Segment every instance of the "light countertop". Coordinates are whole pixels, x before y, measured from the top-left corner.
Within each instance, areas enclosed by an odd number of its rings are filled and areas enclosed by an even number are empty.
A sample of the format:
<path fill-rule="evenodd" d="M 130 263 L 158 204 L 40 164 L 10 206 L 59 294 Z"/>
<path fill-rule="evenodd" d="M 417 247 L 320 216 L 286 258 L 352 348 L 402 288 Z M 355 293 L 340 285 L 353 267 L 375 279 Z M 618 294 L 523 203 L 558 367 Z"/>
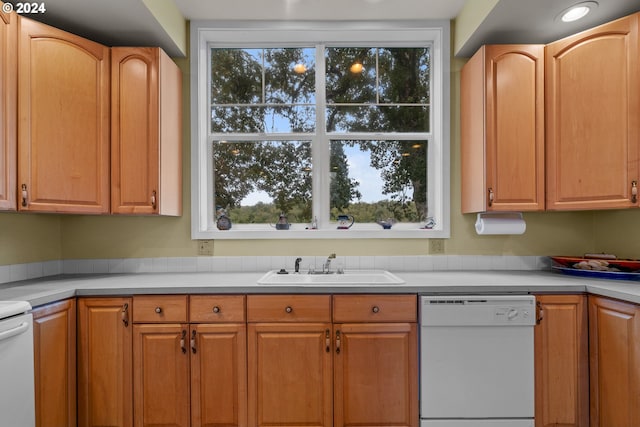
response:
<path fill-rule="evenodd" d="M 246 273 L 178 273 L 79 275 L 64 275 L 4 284 L 0 285 L 0 300 L 27 300 L 33 307 L 75 296 L 128 296 L 138 294 L 265 294 L 302 293 L 306 294 L 329 293 L 396 293 L 441 294 L 556 293 L 591 293 L 640 304 L 640 282 L 621 280 L 608 280 L 568 276 L 546 271 L 443 271 L 421 272 L 394 272 L 394 274 L 404 280 L 405 284 L 356 286 L 331 285 L 327 286 L 258 285 L 257 281 L 265 272 Z"/>

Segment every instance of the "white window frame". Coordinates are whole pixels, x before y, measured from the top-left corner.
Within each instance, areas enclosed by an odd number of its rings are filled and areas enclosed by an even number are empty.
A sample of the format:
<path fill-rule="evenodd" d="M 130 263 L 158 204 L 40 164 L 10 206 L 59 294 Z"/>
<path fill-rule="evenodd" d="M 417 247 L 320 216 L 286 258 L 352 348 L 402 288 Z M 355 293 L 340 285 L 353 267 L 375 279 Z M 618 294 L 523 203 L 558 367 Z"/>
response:
<path fill-rule="evenodd" d="M 192 21 L 190 45 L 191 95 L 191 219 L 192 239 L 276 239 L 359 238 L 446 238 L 450 237 L 450 57 L 450 30 L 448 21 L 408 22 L 307 22 L 300 24 L 281 22 L 232 22 Z M 256 47 L 293 47 L 292 41 L 311 45 L 322 44 L 353 46 L 363 44 L 374 47 L 406 47 L 430 45 L 432 49 L 431 126 L 428 138 L 428 183 L 429 215 L 437 219 L 433 229 L 421 229 L 415 224 L 400 223 L 385 231 L 377 224 L 355 224 L 350 230 L 339 230 L 329 223 L 329 212 L 323 212 L 320 207 L 328 204 L 329 192 L 329 174 L 313 174 L 313 211 L 317 212 L 318 230 L 307 230 L 304 224 L 293 224 L 289 231 L 276 230 L 262 224 L 234 224 L 231 230 L 222 231 L 217 229 L 214 219 L 212 144 L 208 141 L 210 116 L 209 101 L 209 55 L 211 44 L 237 48 Z M 329 156 L 329 149 L 315 142 L 322 139 L 376 139 L 376 133 L 326 133 L 324 129 L 317 129 L 313 135 L 275 134 L 264 135 L 265 139 L 303 139 L 312 141 L 312 156 Z M 396 139 L 416 139 L 414 134 L 398 134 Z"/>

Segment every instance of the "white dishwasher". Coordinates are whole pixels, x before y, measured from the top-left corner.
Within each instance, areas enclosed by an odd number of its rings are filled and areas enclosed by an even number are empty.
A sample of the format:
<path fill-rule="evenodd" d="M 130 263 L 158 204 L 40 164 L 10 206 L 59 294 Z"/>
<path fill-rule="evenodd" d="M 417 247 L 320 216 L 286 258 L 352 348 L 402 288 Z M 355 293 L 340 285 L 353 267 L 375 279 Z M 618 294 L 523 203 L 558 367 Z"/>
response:
<path fill-rule="evenodd" d="M 420 367 L 420 407 L 421 427 L 534 427 L 534 349 L 535 297 L 531 295 L 501 295 L 497 296 L 421 296 Z"/>
<path fill-rule="evenodd" d="M 25 301 L 0 301 L 0 427 L 35 427 L 34 381 L 33 322 L 31 311 L 31 305 Z"/>

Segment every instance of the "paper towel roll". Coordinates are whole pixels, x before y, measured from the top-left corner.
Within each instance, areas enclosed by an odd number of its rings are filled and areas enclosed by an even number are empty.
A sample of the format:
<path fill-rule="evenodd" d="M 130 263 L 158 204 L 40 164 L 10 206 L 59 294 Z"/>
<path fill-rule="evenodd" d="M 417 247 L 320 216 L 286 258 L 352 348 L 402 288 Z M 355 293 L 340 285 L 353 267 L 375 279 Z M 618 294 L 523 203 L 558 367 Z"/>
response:
<path fill-rule="evenodd" d="M 523 234 L 526 230 L 526 224 L 521 213 L 510 213 L 508 214 L 478 214 L 475 228 L 478 235 L 498 235 Z"/>

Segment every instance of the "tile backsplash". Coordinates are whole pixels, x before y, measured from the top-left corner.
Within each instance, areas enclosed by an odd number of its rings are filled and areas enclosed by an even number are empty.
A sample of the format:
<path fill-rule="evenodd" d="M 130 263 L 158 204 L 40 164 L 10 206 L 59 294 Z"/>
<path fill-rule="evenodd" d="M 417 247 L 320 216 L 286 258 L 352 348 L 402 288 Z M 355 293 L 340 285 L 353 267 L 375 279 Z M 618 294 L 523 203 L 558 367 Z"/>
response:
<path fill-rule="evenodd" d="M 264 272 L 275 269 L 293 270 L 296 256 L 235 256 L 233 257 L 170 257 L 148 258 L 95 259 L 60 260 L 0 266 L 0 283 L 4 283 L 64 274 L 96 274 L 202 272 Z M 397 272 L 406 271 L 486 270 L 541 270 L 550 268 L 550 262 L 547 256 L 431 255 L 422 256 L 339 256 L 332 260 L 332 268 L 357 269 L 383 269 Z M 310 268 L 321 269 L 327 256 L 303 256 L 300 265 L 301 271 L 306 271 Z"/>

